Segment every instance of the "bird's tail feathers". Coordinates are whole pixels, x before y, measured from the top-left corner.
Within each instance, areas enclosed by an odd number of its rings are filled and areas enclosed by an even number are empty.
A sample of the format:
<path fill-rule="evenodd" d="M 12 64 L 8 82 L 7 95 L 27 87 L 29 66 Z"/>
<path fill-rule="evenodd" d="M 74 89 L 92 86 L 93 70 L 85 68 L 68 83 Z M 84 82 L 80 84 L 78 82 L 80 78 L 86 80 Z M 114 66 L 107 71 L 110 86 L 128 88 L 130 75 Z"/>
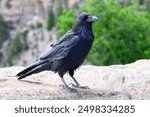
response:
<path fill-rule="evenodd" d="M 35 73 L 37 73 L 44 70 L 50 70 L 51 69 L 51 65 L 47 62 L 40 62 L 38 63 L 34 63 L 29 66 L 20 72 L 16 75 L 18 78 L 18 79 L 22 79 L 25 78 L 25 77 Z"/>

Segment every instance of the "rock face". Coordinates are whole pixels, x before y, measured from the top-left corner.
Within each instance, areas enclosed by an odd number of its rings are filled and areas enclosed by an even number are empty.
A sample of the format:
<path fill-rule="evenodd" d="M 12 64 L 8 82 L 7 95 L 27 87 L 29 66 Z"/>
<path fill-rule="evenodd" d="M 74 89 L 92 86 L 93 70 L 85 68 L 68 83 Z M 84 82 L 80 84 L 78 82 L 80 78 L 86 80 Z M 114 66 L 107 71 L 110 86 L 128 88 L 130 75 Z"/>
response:
<path fill-rule="evenodd" d="M 38 17 L 40 19 L 45 20 L 47 18 L 48 12 L 51 6 L 54 10 L 56 6 L 57 7 L 58 4 L 60 4 L 64 7 L 71 8 L 76 4 L 82 2 L 79 0 L 63 0 L 56 2 L 58 1 L 52 0 L 0 0 L 0 14 L 2 14 L 5 19 L 5 20 L 9 21 L 13 21 L 22 20 L 25 22 L 29 21 L 34 19 L 34 17 Z M 83 1 L 85 0 L 81 0 Z"/>
<path fill-rule="evenodd" d="M 58 86 L 62 83 L 61 82 L 60 79 L 58 75 L 49 71 L 46 71 L 26 77 L 26 78 L 20 81 L 15 77 L 14 77 L 16 73 L 17 73 L 24 68 L 15 66 L 7 68 L 1 68 L 0 71 L 0 99 L 49 99 L 103 99 L 124 99 L 134 99 L 150 99 L 150 60 L 139 60 L 137 62 L 125 65 L 100 66 L 95 66 L 87 65 L 83 66 L 78 70 L 76 71 L 75 76 L 78 81 L 83 85 L 86 85 L 90 87 L 90 89 L 78 89 L 78 93 L 70 93 L 68 92 L 64 89 Z M 72 81 L 67 74 L 65 78 L 68 83 L 72 82 Z"/>
<path fill-rule="evenodd" d="M 55 22 L 57 17 L 62 13 L 63 8 L 70 8 L 74 6 L 76 4 L 82 2 L 79 0 L 0 0 L 0 16 L 2 16 L 5 21 L 11 22 L 10 24 L 12 25 L 13 29 L 9 30 L 9 35 L 8 39 L 3 39 L 2 47 L 0 47 L 0 53 L 2 53 L 2 56 L 0 56 L 0 67 L 14 65 L 20 66 L 29 64 L 31 60 L 35 59 L 42 53 L 50 47 L 50 44 L 57 40 L 57 31 L 55 27 L 53 27 L 49 32 L 47 29 L 47 22 L 49 15 L 50 10 L 53 14 Z M 17 52 L 11 56 L 9 50 L 14 50 L 9 47 L 16 47 L 16 45 L 12 42 L 18 38 L 18 36 L 20 40 L 26 40 L 28 47 L 25 51 L 24 49 L 18 52 L 18 49 L 15 49 Z M 9 56 L 10 55 L 12 65 L 11 63 L 10 65 Z M 18 59 L 22 61 L 17 62 Z M 82 0 L 83 3 L 84 0 Z M 19 37 L 21 36 L 22 38 Z"/>

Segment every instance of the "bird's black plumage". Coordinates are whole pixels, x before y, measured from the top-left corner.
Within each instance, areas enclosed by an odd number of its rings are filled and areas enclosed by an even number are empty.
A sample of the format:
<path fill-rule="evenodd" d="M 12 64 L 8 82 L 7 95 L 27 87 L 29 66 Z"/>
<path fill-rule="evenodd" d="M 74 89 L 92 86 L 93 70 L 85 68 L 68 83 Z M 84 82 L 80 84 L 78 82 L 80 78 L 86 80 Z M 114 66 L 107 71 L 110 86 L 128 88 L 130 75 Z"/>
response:
<path fill-rule="evenodd" d="M 98 20 L 98 18 L 89 14 L 85 12 L 82 12 L 78 17 L 76 23 L 70 31 L 69 31 L 64 35 L 55 43 L 50 46 L 53 46 L 42 55 L 32 64 L 25 68 L 24 70 L 17 74 L 19 80 L 20 79 L 25 78 L 25 77 L 30 75 L 36 73 L 46 70 L 51 70 L 58 73 L 62 81 L 68 90 L 75 91 L 67 85 L 63 77 L 65 73 L 69 72 L 70 75 L 75 82 L 77 87 L 80 87 L 79 83 L 76 80 L 73 76 L 74 74 L 74 70 L 76 70 L 83 62 L 90 50 L 91 49 L 94 38 L 93 32 L 92 29 L 92 24 L 93 22 Z"/>

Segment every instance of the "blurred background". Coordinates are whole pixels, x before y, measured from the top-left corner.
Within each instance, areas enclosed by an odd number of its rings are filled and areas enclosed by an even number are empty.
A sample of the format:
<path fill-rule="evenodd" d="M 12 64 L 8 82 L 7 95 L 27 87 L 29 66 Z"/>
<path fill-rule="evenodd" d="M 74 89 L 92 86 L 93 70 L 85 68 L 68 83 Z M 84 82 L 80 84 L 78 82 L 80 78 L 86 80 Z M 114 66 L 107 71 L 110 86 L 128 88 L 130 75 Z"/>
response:
<path fill-rule="evenodd" d="M 150 59 L 150 0 L 0 0 L 0 67 L 11 66 L 13 65 L 18 66 L 18 65 L 25 66 L 31 63 L 49 47 L 54 42 L 62 35 L 70 29 L 73 25 L 78 14 L 81 12 L 85 11 L 94 15 L 100 18 L 100 21 L 93 25 L 95 36 L 93 47 L 84 63 L 85 64 L 101 65 L 124 64 L 133 62 L 140 59 Z"/>

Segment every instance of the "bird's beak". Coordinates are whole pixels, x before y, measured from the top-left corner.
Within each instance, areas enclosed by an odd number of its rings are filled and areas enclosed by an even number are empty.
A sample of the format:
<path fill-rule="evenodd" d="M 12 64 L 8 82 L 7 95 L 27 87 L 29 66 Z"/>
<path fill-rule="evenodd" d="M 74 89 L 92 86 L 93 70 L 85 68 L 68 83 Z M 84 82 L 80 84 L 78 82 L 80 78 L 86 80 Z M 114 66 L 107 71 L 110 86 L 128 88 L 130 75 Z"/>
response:
<path fill-rule="evenodd" d="M 99 18 L 95 16 L 89 16 L 87 20 L 85 21 L 90 22 L 94 22 L 99 20 Z"/>

